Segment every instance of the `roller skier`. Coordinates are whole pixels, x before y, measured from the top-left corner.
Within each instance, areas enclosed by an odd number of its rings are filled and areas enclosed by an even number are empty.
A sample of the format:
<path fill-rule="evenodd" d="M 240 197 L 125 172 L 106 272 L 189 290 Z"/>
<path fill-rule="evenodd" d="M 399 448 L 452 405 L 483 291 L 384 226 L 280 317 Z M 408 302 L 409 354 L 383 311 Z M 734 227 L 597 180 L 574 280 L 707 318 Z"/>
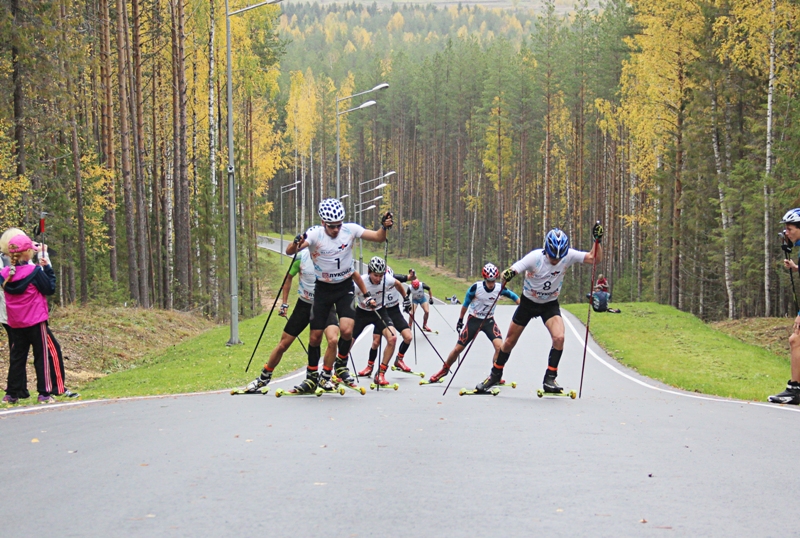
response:
<path fill-rule="evenodd" d="M 524 272 L 523 292 L 520 303 L 515 312 L 506 336 L 488 377 L 476 386 L 476 392 L 485 393 L 501 381 L 503 369 L 509 358 L 510 354 L 531 318 L 540 317 L 551 335 L 552 344 L 548 360 L 548 366 L 543 379 L 543 392 L 548 393 L 563 393 L 563 388 L 556 382 L 558 367 L 563 351 L 565 330 L 558 299 L 566 270 L 576 263 L 593 264 L 595 259 L 600 260 L 602 256 L 601 240 L 603 235 L 603 227 L 598 223 L 592 229 L 594 244 L 592 251 L 584 252 L 570 248 L 570 242 L 566 233 L 556 227 L 545 234 L 544 248 L 534 250 L 505 270 L 502 274 L 504 286 L 518 274 Z"/>

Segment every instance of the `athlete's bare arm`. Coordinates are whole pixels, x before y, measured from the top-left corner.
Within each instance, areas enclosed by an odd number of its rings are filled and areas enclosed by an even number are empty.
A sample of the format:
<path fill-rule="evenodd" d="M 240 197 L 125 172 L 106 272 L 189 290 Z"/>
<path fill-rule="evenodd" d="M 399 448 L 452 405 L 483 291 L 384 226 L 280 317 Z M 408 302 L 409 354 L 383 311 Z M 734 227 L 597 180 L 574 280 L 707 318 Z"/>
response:
<path fill-rule="evenodd" d="M 600 243 L 596 242 L 595 241 L 592 251 L 588 252 L 584 257 L 583 263 L 592 265 L 595 261 L 601 261 L 602 257 L 602 247 Z"/>

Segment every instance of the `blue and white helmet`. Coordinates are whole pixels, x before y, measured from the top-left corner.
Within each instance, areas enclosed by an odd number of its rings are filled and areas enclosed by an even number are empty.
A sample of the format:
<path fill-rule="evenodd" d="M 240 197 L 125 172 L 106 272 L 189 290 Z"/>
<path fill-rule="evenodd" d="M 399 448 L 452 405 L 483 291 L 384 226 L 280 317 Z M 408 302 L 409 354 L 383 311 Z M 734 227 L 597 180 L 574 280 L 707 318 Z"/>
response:
<path fill-rule="evenodd" d="M 323 199 L 319 204 L 318 209 L 318 213 L 321 220 L 326 223 L 343 221 L 345 214 L 344 208 L 340 200 L 333 198 L 326 199 Z"/>
<path fill-rule="evenodd" d="M 558 228 L 554 228 L 547 233 L 544 242 L 544 249 L 546 254 L 556 259 L 561 259 L 566 256 L 570 247 L 569 239 L 566 233 Z"/>
<path fill-rule="evenodd" d="M 788 211 L 783 217 L 781 221 L 783 223 L 790 223 L 800 225 L 800 208 L 795 208 Z"/>

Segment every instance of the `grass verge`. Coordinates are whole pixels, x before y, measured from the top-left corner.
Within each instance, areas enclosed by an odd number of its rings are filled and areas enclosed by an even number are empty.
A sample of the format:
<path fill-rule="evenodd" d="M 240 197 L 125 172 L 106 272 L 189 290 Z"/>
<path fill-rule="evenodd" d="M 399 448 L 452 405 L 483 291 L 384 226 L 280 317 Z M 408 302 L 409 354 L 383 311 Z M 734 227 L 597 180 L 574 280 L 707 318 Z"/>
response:
<path fill-rule="evenodd" d="M 764 401 L 769 394 L 774 394 L 782 390 L 789 375 L 789 361 L 761 347 L 749 344 L 715 329 L 692 315 L 667 306 L 653 303 L 614 303 L 622 310 L 622 314 L 593 313 L 590 328 L 594 339 L 615 359 L 644 375 L 684 390 L 746 400 Z M 588 304 L 572 304 L 563 307 L 586 323 Z"/>

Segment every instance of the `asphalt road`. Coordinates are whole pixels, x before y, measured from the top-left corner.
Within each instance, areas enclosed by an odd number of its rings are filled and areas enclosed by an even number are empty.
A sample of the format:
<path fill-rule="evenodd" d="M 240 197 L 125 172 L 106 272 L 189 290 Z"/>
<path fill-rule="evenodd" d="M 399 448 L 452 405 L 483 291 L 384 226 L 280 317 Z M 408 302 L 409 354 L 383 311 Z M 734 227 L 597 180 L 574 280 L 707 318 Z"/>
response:
<path fill-rule="evenodd" d="M 505 378 L 520 383 L 496 396 L 458 396 L 458 388 L 472 386 L 489 373 L 491 346 L 481 335 L 445 397 L 442 385 L 420 386 L 417 378 L 391 371 L 387 378 L 402 385 L 399 390 L 310 397 L 273 397 L 276 387 L 290 388 L 299 378 L 278 380 L 266 396 L 236 396 L 220 393 L 88 404 L 0 416 L 4 495 L 0 505 L 0 535 L 51 534 L 61 536 L 219 536 L 224 534 L 346 537 L 383 536 L 529 536 L 539 532 L 557 536 L 793 536 L 796 491 L 792 473 L 800 416 L 791 408 L 704 398 L 667 389 L 623 368 L 591 344 L 582 399 L 537 398 L 550 342 L 540 321 L 532 321 L 507 364 Z M 563 386 L 578 388 L 584 329 L 567 313 L 570 322 L 559 380 Z M 418 338 L 416 367 L 430 374 L 441 364 L 425 338 Z M 455 332 L 431 319 L 440 333 L 429 338 L 443 356 L 455 342 Z M 353 350 L 359 368 L 366 362 L 368 340 L 363 338 Z M 514 307 L 498 307 L 497 318 L 502 329 L 508 326 Z M 441 306 L 443 316 L 455 323 L 459 307 Z M 413 346 L 406 361 L 415 365 Z"/>

